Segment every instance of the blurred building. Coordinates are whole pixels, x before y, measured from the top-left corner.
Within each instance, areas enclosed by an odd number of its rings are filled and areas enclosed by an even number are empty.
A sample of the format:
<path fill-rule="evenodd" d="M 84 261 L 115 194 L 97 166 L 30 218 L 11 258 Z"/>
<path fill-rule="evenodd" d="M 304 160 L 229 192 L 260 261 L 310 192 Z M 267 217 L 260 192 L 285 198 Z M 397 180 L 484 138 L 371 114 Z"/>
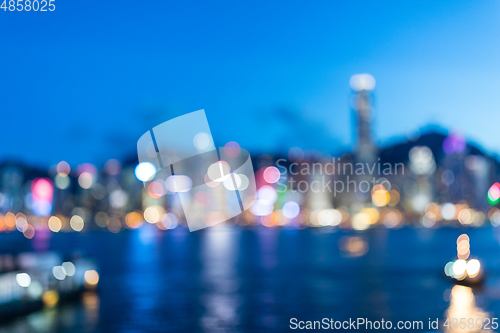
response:
<path fill-rule="evenodd" d="M 252 157 L 256 173 L 258 204 L 235 221 L 245 225 L 250 224 L 304 226 L 344 226 L 362 230 L 379 223 L 391 228 L 398 225 L 414 223 L 428 227 L 444 224 L 481 225 L 495 213 L 500 226 L 500 213 L 496 205 L 500 204 L 500 183 L 495 187 L 500 175 L 500 163 L 496 157 L 486 154 L 481 148 L 469 143 L 458 133 L 449 133 L 443 128 L 427 127 L 390 146 L 377 147 L 373 139 L 373 101 L 374 78 L 366 73 L 351 77 L 353 125 L 353 149 L 337 157 L 294 147 L 285 155 L 264 155 Z M 161 229 L 168 229 L 184 223 L 184 217 L 178 194 L 170 191 L 167 186 L 144 186 L 134 174 L 138 162 L 135 157 L 123 162 L 109 160 L 100 168 L 88 163 L 73 167 L 63 161 L 48 170 L 39 170 L 14 162 L 0 163 L 0 231 L 20 230 L 30 239 L 37 227 L 46 227 L 55 232 L 62 230 L 75 231 L 102 229 L 117 232 L 124 228 L 136 228 L 145 223 L 155 224 Z M 222 207 L 226 202 L 213 202 Z"/>

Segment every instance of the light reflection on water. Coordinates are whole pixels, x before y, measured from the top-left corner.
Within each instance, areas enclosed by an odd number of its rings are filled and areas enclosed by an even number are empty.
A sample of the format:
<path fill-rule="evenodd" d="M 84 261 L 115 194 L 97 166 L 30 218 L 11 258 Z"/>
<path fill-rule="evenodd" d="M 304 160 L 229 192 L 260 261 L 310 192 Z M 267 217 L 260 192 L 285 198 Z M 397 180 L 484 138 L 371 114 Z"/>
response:
<path fill-rule="evenodd" d="M 239 253 L 238 252 L 239 232 L 234 233 L 226 226 L 208 229 L 201 246 L 202 267 L 200 273 L 204 291 L 200 296 L 200 302 L 204 307 L 204 313 L 201 318 L 200 324 L 204 331 L 231 332 L 239 332 L 237 328 L 240 321 L 239 314 L 239 308 L 241 304 L 241 298 L 238 292 L 240 287 L 240 283 L 237 270 L 236 270 Z"/>
<path fill-rule="evenodd" d="M 491 328 L 491 323 L 489 320 L 493 317 L 476 305 L 476 298 L 471 288 L 466 286 L 457 285 L 452 288 L 450 298 L 450 304 L 448 309 L 447 309 L 445 318 L 449 318 L 449 326 L 444 327 L 446 332 L 455 333 L 490 332 L 492 330 L 485 330 L 481 329 L 485 322 L 485 318 L 488 318 L 489 325 Z M 461 318 L 465 318 L 466 324 L 462 326 L 459 322 Z M 458 322 L 456 324 L 451 321 L 456 318 Z"/>
<path fill-rule="evenodd" d="M 488 272 L 488 284 L 480 291 L 461 286 L 453 286 L 443 275 L 443 265 L 456 255 L 456 238 L 462 231 L 453 229 L 419 230 L 407 228 L 396 230 L 380 229 L 359 233 L 348 231 L 327 232 L 313 229 L 291 230 L 261 228 L 253 230 L 224 226 L 210 228 L 201 232 L 192 233 L 180 228 L 166 232 L 147 225 L 139 230 L 114 234 L 103 233 L 55 235 L 51 240 L 51 248 L 64 253 L 79 247 L 99 261 L 101 278 L 98 294 L 85 294 L 81 303 L 72 303 L 35 313 L 2 325 L 1 332 L 127 332 L 274 332 L 289 331 L 289 320 L 293 317 L 303 320 L 320 320 L 325 317 L 340 320 L 361 317 L 371 320 L 422 320 L 427 323 L 428 318 L 439 318 L 442 324 L 445 317 L 484 318 L 500 313 L 500 293 L 494 291 L 500 271 L 499 245 L 490 229 L 475 229 L 468 234 L 477 240 L 474 254 L 481 258 Z M 450 332 L 473 332 L 469 331 L 450 330 Z"/>
<path fill-rule="evenodd" d="M 80 332 L 93 332 L 98 324 L 99 316 L 99 298 L 98 294 L 92 291 L 87 291 L 82 296 L 82 304 L 73 303 L 60 307 L 44 309 L 40 311 L 32 313 L 23 318 L 23 317 L 18 318 L 2 327 L 1 331 L 7 333 L 35 333 L 71 332 L 75 331 Z"/>

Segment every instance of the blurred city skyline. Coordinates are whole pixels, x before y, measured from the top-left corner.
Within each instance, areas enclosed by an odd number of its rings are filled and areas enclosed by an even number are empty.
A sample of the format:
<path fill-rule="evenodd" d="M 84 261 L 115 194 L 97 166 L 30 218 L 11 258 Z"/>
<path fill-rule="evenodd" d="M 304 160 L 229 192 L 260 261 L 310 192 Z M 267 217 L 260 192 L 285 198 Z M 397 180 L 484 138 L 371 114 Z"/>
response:
<path fill-rule="evenodd" d="M 320 2 L 303 6 L 301 2 L 246 4 L 167 3 L 158 1 L 139 6 L 131 2 L 106 3 L 88 1 L 84 3 L 56 3 L 57 11 L 49 13 L 6 12 L 1 20 L 4 67 L 1 84 L 4 144 L 0 149 L 0 159 L 13 158 L 29 164 L 45 167 L 66 159 L 71 165 L 86 162 L 100 164 L 111 158 L 122 159 L 133 155 L 139 136 L 151 127 L 182 114 L 201 109 L 206 110 L 216 145 L 236 140 L 241 146 L 258 153 L 278 153 L 295 146 L 336 154 L 349 149 L 352 142 L 349 79 L 355 73 L 371 73 L 378 82 L 374 92 L 375 122 L 372 130 L 377 144 L 382 145 L 429 124 L 459 132 L 491 153 L 500 153 L 500 132 L 496 130 L 496 79 L 500 74 L 499 58 L 500 46 L 496 38 L 500 29 L 500 3 L 489 1 L 479 3 L 423 2 L 416 4 L 362 2 L 355 4 Z"/>
<path fill-rule="evenodd" d="M 500 2 L 491 0 L 476 2 L 430 1 L 252 1 L 125 1 L 6 0 L 0 8 L 1 53 L 0 92 L 1 127 L 0 164 L 0 332 L 123 332 L 127 331 L 240 332 L 284 332 L 294 328 L 293 321 L 317 323 L 363 319 L 367 325 L 361 331 L 379 329 L 375 323 L 391 322 L 392 328 L 449 332 L 495 329 L 500 309 L 500 139 L 497 88 L 500 75 Z"/>

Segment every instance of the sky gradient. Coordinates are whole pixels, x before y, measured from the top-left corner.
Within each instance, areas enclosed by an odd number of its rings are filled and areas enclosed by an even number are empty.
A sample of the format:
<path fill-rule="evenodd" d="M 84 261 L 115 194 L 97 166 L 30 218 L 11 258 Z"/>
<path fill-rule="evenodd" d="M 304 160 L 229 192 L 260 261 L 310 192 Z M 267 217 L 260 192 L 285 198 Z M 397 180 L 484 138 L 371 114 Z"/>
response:
<path fill-rule="evenodd" d="M 499 1 L 461 2 L 446 1 L 396 2 L 283 1 L 277 2 L 106 1 L 56 1 L 56 12 L 0 12 L 1 50 L 0 87 L 3 143 L 0 147 L 0 159 L 13 158 L 44 167 L 64 159 L 72 164 L 91 162 L 100 165 L 110 158 L 121 158 L 135 154 L 137 138 L 152 127 L 174 117 L 204 108 L 217 146 L 232 140 L 254 153 L 273 153 L 294 146 L 335 153 L 349 148 L 352 139 L 348 81 L 352 74 L 369 73 L 376 78 L 374 136 L 382 146 L 404 136 L 414 128 L 435 124 L 461 133 L 490 152 L 500 153 L 499 109 L 500 45 L 500 5 Z"/>

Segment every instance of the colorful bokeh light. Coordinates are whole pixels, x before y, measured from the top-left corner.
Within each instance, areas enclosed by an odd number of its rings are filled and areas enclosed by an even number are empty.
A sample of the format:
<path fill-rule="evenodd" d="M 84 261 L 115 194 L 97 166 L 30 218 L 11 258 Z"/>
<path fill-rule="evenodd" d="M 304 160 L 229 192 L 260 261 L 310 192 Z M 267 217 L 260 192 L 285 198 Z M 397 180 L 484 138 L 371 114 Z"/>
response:
<path fill-rule="evenodd" d="M 488 201 L 491 205 L 495 205 L 499 203 L 500 201 L 500 183 L 497 182 L 493 184 L 488 191 L 487 196 Z"/>

